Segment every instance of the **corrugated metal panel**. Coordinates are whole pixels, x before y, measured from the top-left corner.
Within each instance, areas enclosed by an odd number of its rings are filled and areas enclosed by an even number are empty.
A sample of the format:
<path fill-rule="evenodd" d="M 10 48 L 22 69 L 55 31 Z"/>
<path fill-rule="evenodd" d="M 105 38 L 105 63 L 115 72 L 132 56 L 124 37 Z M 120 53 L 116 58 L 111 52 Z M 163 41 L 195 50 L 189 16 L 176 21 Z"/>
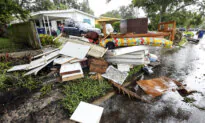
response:
<path fill-rule="evenodd" d="M 130 53 L 123 55 L 113 56 L 108 54 L 106 55 L 105 56 L 106 61 L 113 64 L 121 64 L 136 65 L 147 64 L 149 63 L 149 59 L 145 56 L 145 52 L 147 51 L 140 51 L 138 52 Z"/>
<path fill-rule="evenodd" d="M 126 54 L 135 52 L 136 53 L 137 52 L 142 53 L 140 52 L 145 53 L 143 52 L 149 48 L 145 46 L 131 46 L 133 47 L 128 47 L 120 48 L 112 50 L 110 50 L 105 54 L 116 56 Z"/>

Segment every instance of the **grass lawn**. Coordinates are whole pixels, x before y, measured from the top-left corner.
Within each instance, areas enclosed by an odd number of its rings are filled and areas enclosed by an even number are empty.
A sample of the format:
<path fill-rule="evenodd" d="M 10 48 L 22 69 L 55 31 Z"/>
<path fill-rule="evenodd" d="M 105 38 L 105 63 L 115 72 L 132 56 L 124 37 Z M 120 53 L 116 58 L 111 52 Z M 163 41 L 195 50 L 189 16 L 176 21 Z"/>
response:
<path fill-rule="evenodd" d="M 0 36 L 0 53 L 7 52 L 12 52 L 17 50 L 18 49 L 24 48 L 22 46 L 16 43 L 11 41 L 10 39 L 6 38 L 1 38 Z"/>

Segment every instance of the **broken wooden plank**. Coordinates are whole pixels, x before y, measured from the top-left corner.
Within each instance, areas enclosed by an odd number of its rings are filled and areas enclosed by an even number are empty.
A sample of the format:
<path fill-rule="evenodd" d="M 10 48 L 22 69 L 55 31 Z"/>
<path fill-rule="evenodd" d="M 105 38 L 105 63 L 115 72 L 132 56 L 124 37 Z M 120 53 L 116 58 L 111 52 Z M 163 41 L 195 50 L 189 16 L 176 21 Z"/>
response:
<path fill-rule="evenodd" d="M 29 64 L 28 70 L 36 68 L 40 66 L 42 66 L 48 62 L 46 61 L 48 61 L 53 58 L 58 56 L 59 54 L 59 50 L 55 51 L 50 54 L 46 56 L 43 56 L 42 58 L 34 60 L 35 61 L 31 61 L 30 66 Z"/>
<path fill-rule="evenodd" d="M 63 56 L 63 57 L 58 58 L 54 60 L 54 64 L 60 64 L 61 65 L 69 62 L 76 59 L 76 58 L 71 57 L 67 56 Z"/>
<path fill-rule="evenodd" d="M 10 69 L 6 71 L 9 72 L 10 72 L 23 70 L 27 70 L 29 66 L 29 64 L 25 64 L 21 65 L 14 66 Z"/>
<path fill-rule="evenodd" d="M 90 46 L 86 46 L 81 44 L 71 43 L 73 42 L 67 42 L 64 46 L 60 52 L 60 54 L 61 54 L 72 57 L 81 59 L 85 58 L 85 57 L 88 52 L 90 48 Z"/>
<path fill-rule="evenodd" d="M 37 75 L 38 72 L 49 64 L 53 61 L 54 61 L 55 58 L 54 58 L 50 60 L 43 65 L 28 72 L 24 74 L 24 76 L 31 75 L 32 74 Z"/>
<path fill-rule="evenodd" d="M 82 72 L 79 70 L 72 70 L 74 71 L 64 72 L 60 73 L 61 76 L 64 75 L 72 74 Z"/>
<path fill-rule="evenodd" d="M 67 81 L 76 79 L 84 77 L 82 69 L 80 63 L 75 63 L 73 64 L 67 63 L 62 65 L 60 70 L 60 74 L 63 74 L 62 76 L 62 81 Z M 78 72 L 74 72 L 73 74 L 73 71 L 80 71 Z M 69 74 L 65 74 L 63 73 L 67 73 Z"/>
<path fill-rule="evenodd" d="M 35 59 L 42 56 L 49 54 L 58 50 L 60 49 L 58 48 L 53 50 L 52 50 L 38 55 L 33 57 L 33 59 Z"/>
<path fill-rule="evenodd" d="M 134 98 L 141 100 L 141 101 L 149 103 L 149 101 L 143 99 L 138 95 L 135 93 L 131 91 L 119 84 L 115 82 L 111 81 L 108 82 L 110 82 L 116 87 L 118 88 L 119 92 L 122 92 L 123 94 L 127 94 L 130 99 L 131 97 Z"/>

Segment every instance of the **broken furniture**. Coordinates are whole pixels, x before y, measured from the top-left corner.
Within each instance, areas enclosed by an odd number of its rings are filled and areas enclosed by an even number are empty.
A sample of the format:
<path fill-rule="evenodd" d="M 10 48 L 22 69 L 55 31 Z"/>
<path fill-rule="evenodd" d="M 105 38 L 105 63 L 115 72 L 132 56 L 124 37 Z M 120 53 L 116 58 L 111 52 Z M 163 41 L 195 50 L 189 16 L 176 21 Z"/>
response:
<path fill-rule="evenodd" d="M 147 37 L 151 37 L 160 38 L 169 37 L 169 40 L 174 41 L 175 34 L 176 28 L 176 21 L 163 22 L 158 24 L 158 32 L 147 32 L 148 26 L 145 25 L 148 25 L 144 23 L 146 23 L 146 19 L 145 21 L 144 18 L 139 18 L 135 19 L 131 19 L 129 23 L 129 19 L 127 21 L 128 23 L 126 24 L 125 22 L 124 30 L 126 31 L 122 31 L 121 34 L 110 34 L 110 38 L 132 38 Z M 103 29 L 104 37 L 108 37 L 109 38 L 106 33 L 106 29 L 105 24 L 106 26 L 106 21 L 101 23 L 103 23 Z M 139 25 L 137 22 L 133 24 L 133 23 L 132 21 L 138 20 L 142 22 L 144 24 Z M 143 30 L 136 31 L 140 28 L 136 29 L 132 27 L 134 25 L 138 27 L 143 28 Z M 120 20 L 116 20 L 114 21 L 118 21 Z M 123 21 L 122 24 L 120 25 L 123 25 Z M 126 26 L 127 24 L 127 28 Z M 128 29 L 128 33 L 127 31 Z M 143 31 L 144 33 L 142 33 Z"/>
<path fill-rule="evenodd" d="M 76 109 L 70 118 L 73 121 L 83 123 L 100 123 L 100 120 L 103 112 L 103 108 L 102 107 L 91 104 L 81 101 Z"/>

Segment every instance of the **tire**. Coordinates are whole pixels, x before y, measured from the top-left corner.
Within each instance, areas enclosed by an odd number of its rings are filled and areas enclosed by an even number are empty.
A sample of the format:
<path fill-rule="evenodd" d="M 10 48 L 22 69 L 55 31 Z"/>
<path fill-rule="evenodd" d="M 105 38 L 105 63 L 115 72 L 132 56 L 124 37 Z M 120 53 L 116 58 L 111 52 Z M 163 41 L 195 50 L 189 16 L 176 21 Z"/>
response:
<path fill-rule="evenodd" d="M 106 48 L 110 49 L 114 49 L 115 48 L 115 44 L 113 42 L 109 42 L 106 44 Z"/>

